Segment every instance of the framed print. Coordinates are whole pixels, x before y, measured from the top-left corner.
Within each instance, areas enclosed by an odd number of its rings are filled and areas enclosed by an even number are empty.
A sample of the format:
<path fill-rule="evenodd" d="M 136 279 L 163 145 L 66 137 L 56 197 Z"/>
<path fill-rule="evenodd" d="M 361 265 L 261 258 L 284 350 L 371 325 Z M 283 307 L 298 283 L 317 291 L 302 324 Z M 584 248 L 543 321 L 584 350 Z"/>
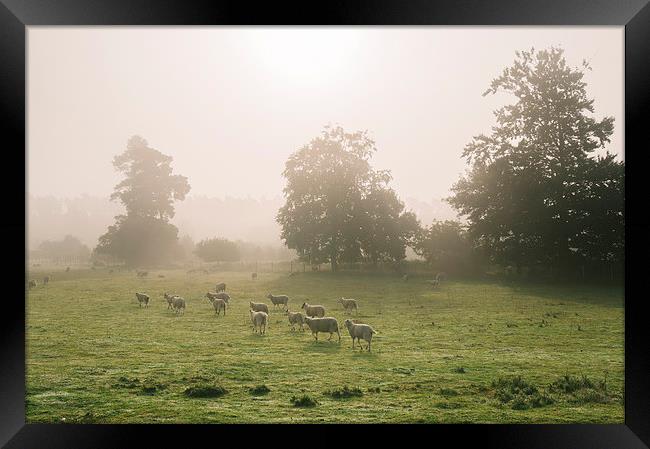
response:
<path fill-rule="evenodd" d="M 463 446 L 644 448 L 650 444 L 647 333 L 642 307 L 649 224 L 645 216 L 646 123 L 650 9 L 646 2 L 443 2 L 345 1 L 316 6 L 222 2 L 49 2 L 4 0 L 0 6 L 2 70 L 1 89 L 9 205 L 2 224 L 14 271 L 16 253 L 25 257 L 23 290 L 5 298 L 0 394 L 0 442 L 8 447 L 129 447 L 140 437 L 155 445 L 204 444 L 199 440 L 224 434 L 254 444 L 287 438 L 310 444 L 318 424 L 354 424 L 325 427 L 332 442 L 401 435 L 435 441 L 444 436 Z M 6 282 L 18 291 L 17 271 Z M 24 181 L 25 196 L 13 192 Z"/>

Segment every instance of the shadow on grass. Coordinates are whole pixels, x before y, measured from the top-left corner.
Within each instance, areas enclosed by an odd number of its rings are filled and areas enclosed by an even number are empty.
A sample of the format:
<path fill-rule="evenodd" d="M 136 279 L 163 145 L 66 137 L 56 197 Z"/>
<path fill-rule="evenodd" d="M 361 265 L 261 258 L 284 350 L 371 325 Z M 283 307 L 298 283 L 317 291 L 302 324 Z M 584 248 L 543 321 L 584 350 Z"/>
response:
<path fill-rule="evenodd" d="M 317 353 L 334 353 L 339 352 L 342 348 L 342 344 L 339 344 L 337 337 L 333 337 L 331 342 L 326 339 L 320 340 L 317 341 L 313 340 L 305 344 L 303 348 L 307 351 Z"/>

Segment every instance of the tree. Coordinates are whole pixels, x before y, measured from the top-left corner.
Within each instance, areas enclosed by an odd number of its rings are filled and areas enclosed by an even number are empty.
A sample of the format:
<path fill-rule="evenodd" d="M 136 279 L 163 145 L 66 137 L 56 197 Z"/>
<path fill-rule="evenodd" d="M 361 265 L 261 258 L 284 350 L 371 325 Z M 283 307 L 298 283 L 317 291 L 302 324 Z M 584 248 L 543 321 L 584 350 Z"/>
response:
<path fill-rule="evenodd" d="M 290 156 L 286 163 L 283 175 L 288 180 L 284 192 L 286 203 L 279 211 L 276 219 L 282 227 L 281 236 L 289 248 L 296 250 L 300 259 L 311 264 L 330 263 L 334 272 L 340 262 L 355 262 L 363 257 L 362 250 L 370 251 L 367 256 L 376 260 L 388 253 L 399 258 L 399 249 L 387 248 L 387 240 L 397 247 L 407 239 L 394 237 L 400 233 L 399 226 L 391 227 L 392 239 L 388 234 L 388 224 L 384 223 L 383 228 L 372 216 L 395 220 L 402 215 L 403 206 L 399 201 L 391 206 L 400 210 L 391 210 L 392 215 L 378 207 L 373 195 L 390 195 L 387 185 L 391 178 L 389 172 L 374 170 L 368 161 L 376 150 L 375 143 L 363 132 L 346 133 L 341 127 L 326 127 L 319 136 Z M 373 243 L 367 238 L 373 234 Z M 384 239 L 383 245 L 378 241 Z"/>
<path fill-rule="evenodd" d="M 602 179 L 595 179 L 605 173 L 604 166 L 613 164 L 613 156 L 593 158 L 594 151 L 606 146 L 613 131 L 613 117 L 595 120 L 593 102 L 587 95 L 583 69 L 590 69 L 586 61 L 581 68 L 568 67 L 561 48 L 553 48 L 546 50 L 517 52 L 514 64 L 504 70 L 483 95 L 504 91 L 515 96 L 516 102 L 495 111 L 496 123 L 490 136 L 478 135 L 465 147 L 463 155 L 472 169 L 453 186 L 449 202 L 468 218 L 470 234 L 478 245 L 486 249 L 494 261 L 519 266 L 543 263 L 567 271 L 575 264 L 575 252 L 586 222 L 596 223 L 604 216 L 622 211 L 623 199 L 619 197 L 607 204 L 617 210 L 598 210 L 590 205 Z"/>
<path fill-rule="evenodd" d="M 172 175 L 171 163 L 173 158 L 149 147 L 147 141 L 139 136 L 134 136 L 129 139 L 126 151 L 114 158 L 113 163 L 115 169 L 124 175 L 125 179 L 116 186 L 110 200 L 119 199 L 126 208 L 127 215 L 131 216 L 152 217 L 167 221 L 174 216 L 173 202 L 183 200 L 190 189 L 186 176 Z"/>
<path fill-rule="evenodd" d="M 430 226 L 423 228 L 416 238 L 415 253 L 425 258 L 434 271 L 440 271 L 457 274 L 473 274 L 478 267 L 478 256 L 475 251 L 465 228 L 460 222 L 448 220 L 444 221 L 434 220 Z"/>
<path fill-rule="evenodd" d="M 195 254 L 204 261 L 208 262 L 223 261 L 232 262 L 240 260 L 240 253 L 238 245 L 234 242 L 233 242 L 226 239 L 216 238 L 202 240 L 196 245 Z"/>
<path fill-rule="evenodd" d="M 360 224 L 359 234 L 360 246 L 364 258 L 376 266 L 380 262 L 389 262 L 396 264 L 406 258 L 406 246 L 414 246 L 414 239 L 419 229 L 419 223 L 414 213 L 405 211 L 405 207 L 392 189 L 384 188 L 377 188 L 371 190 L 362 201 L 362 213 L 359 218 Z"/>
<path fill-rule="evenodd" d="M 116 215 L 116 223 L 109 227 L 108 231 L 99 238 L 99 243 L 95 250 L 96 254 L 107 254 L 123 259 L 129 264 L 144 264 L 157 263 L 170 259 L 178 254 L 178 229 L 168 221 L 174 216 L 173 202 L 184 199 L 190 188 L 186 178 L 179 175 L 172 175 L 171 163 L 173 159 L 148 146 L 147 141 L 138 136 L 133 136 L 128 142 L 126 151 L 114 158 L 113 163 L 116 170 L 124 174 L 125 179 L 116 186 L 110 200 L 118 200 L 126 207 L 126 215 Z"/>
<path fill-rule="evenodd" d="M 61 241 L 53 241 L 47 240 L 42 242 L 38 247 L 38 256 L 52 259 L 73 258 L 77 258 L 81 260 L 87 260 L 90 256 L 90 249 L 77 238 L 68 234 Z"/>

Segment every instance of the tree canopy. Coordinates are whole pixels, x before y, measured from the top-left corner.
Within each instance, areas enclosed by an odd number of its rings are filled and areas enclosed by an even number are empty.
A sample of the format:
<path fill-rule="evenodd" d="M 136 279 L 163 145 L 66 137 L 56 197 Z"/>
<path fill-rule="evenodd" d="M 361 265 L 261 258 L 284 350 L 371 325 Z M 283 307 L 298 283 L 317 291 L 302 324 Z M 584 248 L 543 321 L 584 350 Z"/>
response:
<path fill-rule="evenodd" d="M 226 239 L 218 238 L 204 239 L 198 243 L 194 251 L 199 258 L 206 262 L 214 262 L 219 261 L 230 262 L 239 261 L 241 257 L 238 245 L 234 242 Z"/>
<path fill-rule="evenodd" d="M 515 102 L 495 110 L 496 122 L 490 135 L 478 135 L 465 147 L 463 155 L 472 169 L 452 187 L 453 194 L 448 200 L 469 220 L 469 232 L 478 245 L 486 249 L 494 261 L 518 266 L 540 264 L 555 266 L 563 270 L 582 262 L 584 258 L 599 259 L 619 257 L 623 224 L 623 185 L 624 163 L 616 161 L 614 155 L 593 157 L 596 150 L 605 148 L 613 131 L 613 117 L 595 118 L 593 100 L 588 98 L 583 72 L 590 67 L 585 61 L 580 68 L 568 67 L 561 48 L 551 48 L 546 50 L 517 52 L 514 64 L 493 81 L 484 95 L 505 92 L 515 97 Z"/>
<path fill-rule="evenodd" d="M 168 221 L 174 216 L 174 201 L 183 200 L 190 189 L 186 177 L 178 175 L 173 175 L 171 166 L 172 158 L 148 146 L 147 141 L 139 136 L 133 136 L 128 141 L 126 151 L 116 156 L 113 161 L 114 168 L 126 177 L 115 188 L 110 200 L 118 200 L 126 207 L 126 215 L 117 215 L 115 225 L 109 226 L 108 231 L 99 238 L 99 243 L 95 250 L 96 254 L 108 254 L 122 259 L 131 264 L 147 264 L 160 263 L 180 253 L 178 243 L 178 229 Z"/>
<path fill-rule="evenodd" d="M 281 236 L 289 248 L 296 250 L 301 260 L 314 264 L 329 262 L 335 272 L 340 262 L 355 262 L 363 258 L 375 262 L 382 260 L 398 261 L 404 258 L 404 245 L 409 241 L 415 217 L 404 211 L 404 205 L 388 186 L 391 177 L 389 171 L 375 170 L 370 166 L 370 158 L 376 150 L 375 144 L 364 131 L 349 133 L 338 127 L 326 127 L 320 135 L 291 155 L 287 160 L 283 174 L 287 181 L 284 191 L 286 203 L 278 212 L 277 219 L 282 227 Z"/>

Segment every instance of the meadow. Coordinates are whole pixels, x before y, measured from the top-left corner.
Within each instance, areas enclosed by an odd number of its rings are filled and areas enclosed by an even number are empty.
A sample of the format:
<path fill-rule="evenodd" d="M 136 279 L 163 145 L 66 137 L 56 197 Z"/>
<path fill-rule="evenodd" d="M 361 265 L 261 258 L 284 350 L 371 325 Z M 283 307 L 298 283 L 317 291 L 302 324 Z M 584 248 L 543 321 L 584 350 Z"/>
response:
<path fill-rule="evenodd" d="M 152 271 L 144 279 L 129 271 L 74 269 L 67 273 L 60 269 L 29 272 L 40 284 L 26 293 L 26 420 L 30 423 L 453 423 L 624 423 L 624 316 L 622 287 L 604 286 L 521 284 L 491 281 L 448 280 L 435 290 L 420 277 L 404 281 L 398 276 L 330 272 L 260 273 L 254 282 L 248 272 L 188 273 L 184 270 Z M 269 293 L 289 295 L 289 308 L 296 312 L 304 301 L 325 306 L 328 315 L 338 318 L 341 329 L 341 344 L 322 333 L 316 342 L 309 331 L 291 331 L 286 315 L 264 298 Z M 343 321 L 347 316 L 336 298 L 357 298 L 360 309 L 355 319 L 375 327 L 372 352 L 353 350 Z M 249 300 L 269 303 L 271 313 L 266 335 L 254 334 L 248 316 Z M 204 295 L 222 280 L 232 298 L 226 316 L 217 317 Z M 185 315 L 177 316 L 163 299 L 163 292 L 179 294 L 187 300 Z M 148 308 L 140 308 L 134 292 L 146 292 L 152 297 Z M 48 285 L 39 282 L 46 273 L 53 277 Z"/>

